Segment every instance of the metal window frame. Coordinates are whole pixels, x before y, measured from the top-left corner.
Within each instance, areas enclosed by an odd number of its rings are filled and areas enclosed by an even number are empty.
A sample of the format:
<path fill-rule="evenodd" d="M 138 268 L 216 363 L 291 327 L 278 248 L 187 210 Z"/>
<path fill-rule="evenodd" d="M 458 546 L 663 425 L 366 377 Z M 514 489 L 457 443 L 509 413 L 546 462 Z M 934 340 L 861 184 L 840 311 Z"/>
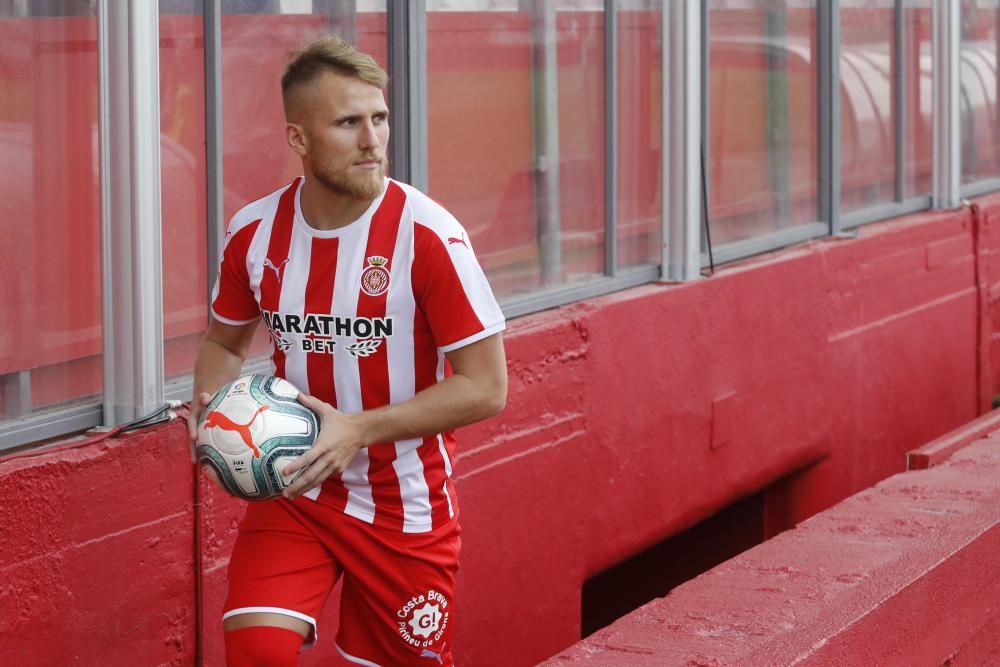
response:
<path fill-rule="evenodd" d="M 604 273 L 606 277 L 615 277 L 618 272 L 618 159 L 619 155 L 618 134 L 618 43 L 617 0 L 604 0 L 604 98 L 605 102 L 604 145 L 604 176 L 605 252 Z"/>
<path fill-rule="evenodd" d="M 97 11 L 100 175 L 103 399 L 95 400 L 81 399 L 66 405 L 53 406 L 0 425 L 0 451 L 97 426 L 131 421 L 160 407 L 164 401 L 163 374 L 162 254 L 161 239 L 159 125 L 159 1 L 132 0 L 125 2 L 98 0 Z"/>
<path fill-rule="evenodd" d="M 429 190 L 427 118 L 426 0 L 410 0 L 406 2 L 395 2 L 388 0 L 387 5 L 387 41 L 390 79 L 389 84 L 390 130 L 391 138 L 389 150 L 393 177 L 406 182 L 425 192 Z"/>
<path fill-rule="evenodd" d="M 819 134 L 818 149 L 819 156 L 818 175 L 818 208 L 819 220 L 827 224 L 830 235 L 842 232 L 841 207 L 841 131 L 840 116 L 841 106 L 840 81 L 840 0 L 829 0 L 817 6 L 817 76 L 818 130 Z"/>
<path fill-rule="evenodd" d="M 225 225 L 224 202 L 223 104 L 221 23 L 222 19 L 221 0 L 205 0 L 203 20 L 205 97 L 206 177 L 206 255 L 208 281 L 206 286 L 207 298 L 206 303 L 210 310 L 213 285 L 212 277 L 217 273 L 224 245 Z"/>
<path fill-rule="evenodd" d="M 893 15 L 894 42 L 893 53 L 895 65 L 893 76 L 892 111 L 895 117 L 894 130 L 895 147 L 894 154 L 895 169 L 894 192 L 894 201 L 880 203 L 854 210 L 840 216 L 840 224 L 835 233 L 855 229 L 859 226 L 934 208 L 934 193 L 907 195 L 905 182 L 907 115 L 905 111 L 906 99 L 906 74 L 908 62 L 905 44 L 905 28 L 904 13 L 907 8 L 905 0 L 894 0 Z M 937 170 L 937 160 L 935 159 L 933 168 Z"/>
<path fill-rule="evenodd" d="M 661 258 L 661 279 L 667 281 L 689 281 L 701 278 L 702 181 L 701 158 L 702 134 L 702 3 L 664 0 L 662 7 L 663 65 L 662 73 L 663 145 L 662 183 L 663 193 L 663 246 Z"/>
<path fill-rule="evenodd" d="M 103 241 L 110 246 L 110 264 L 103 266 L 104 302 L 104 401 L 105 425 L 131 421 L 160 407 L 163 402 L 164 363 L 160 169 L 159 40 L 159 2 L 134 0 L 127 3 L 102 0 L 107 3 L 108 69 L 101 74 L 107 78 L 109 131 L 102 149 L 102 166 L 106 159 L 109 197 L 108 208 L 111 238 Z"/>
<path fill-rule="evenodd" d="M 960 0 L 935 0 L 932 4 L 932 50 L 933 54 L 932 83 L 933 113 L 933 206 L 938 209 L 952 209 L 958 207 L 961 201 L 961 123 L 959 103 L 960 89 L 960 76 L 959 71 L 961 38 Z"/>
<path fill-rule="evenodd" d="M 980 196 L 1000 190 L 1000 177 L 995 177 L 969 183 L 961 187 L 961 196 L 964 198 Z"/>
<path fill-rule="evenodd" d="M 500 305 L 505 317 L 509 319 L 567 305 L 584 299 L 593 298 L 634 287 L 655 282 L 661 279 L 661 268 L 655 265 L 621 268 L 615 277 L 596 275 L 585 281 L 539 292 L 510 297 L 501 300 Z"/>
<path fill-rule="evenodd" d="M 731 262 L 783 248 L 794 244 L 825 237 L 829 235 L 829 223 L 817 221 L 778 230 L 770 233 L 719 245 L 713 247 L 714 258 L 717 265 L 722 263 Z"/>

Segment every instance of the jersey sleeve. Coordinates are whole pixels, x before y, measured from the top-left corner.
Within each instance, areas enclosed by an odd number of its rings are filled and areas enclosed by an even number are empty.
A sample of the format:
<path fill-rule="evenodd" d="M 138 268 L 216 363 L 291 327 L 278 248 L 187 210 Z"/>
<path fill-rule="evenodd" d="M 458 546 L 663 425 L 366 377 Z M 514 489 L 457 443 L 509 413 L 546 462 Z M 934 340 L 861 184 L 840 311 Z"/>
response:
<path fill-rule="evenodd" d="M 419 222 L 414 222 L 414 255 L 412 280 L 415 298 L 426 318 L 436 344 L 441 351 L 448 352 L 465 346 L 499 332 L 505 328 L 504 317 L 463 229 L 455 220 L 447 227 L 434 229 Z"/>
<path fill-rule="evenodd" d="M 247 324 L 255 320 L 261 313 L 250 284 L 247 259 L 250 243 L 261 221 L 257 220 L 237 228 L 235 219 L 231 223 L 218 273 L 217 281 L 213 290 L 212 311 L 214 317 L 225 324 L 238 325 Z"/>

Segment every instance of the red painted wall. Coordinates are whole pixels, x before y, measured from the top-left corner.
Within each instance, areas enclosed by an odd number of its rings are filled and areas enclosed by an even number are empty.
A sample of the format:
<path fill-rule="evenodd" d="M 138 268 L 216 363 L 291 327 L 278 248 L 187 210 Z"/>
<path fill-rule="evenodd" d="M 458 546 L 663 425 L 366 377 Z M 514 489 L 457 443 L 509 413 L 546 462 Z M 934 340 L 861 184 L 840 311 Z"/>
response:
<path fill-rule="evenodd" d="M 1000 438 L 993 415 L 993 435 L 967 446 L 936 468 L 898 474 L 805 521 L 802 525 L 744 553 L 629 614 L 545 663 L 549 666 L 584 663 L 590 667 L 689 665 L 771 666 L 776 665 L 868 665 L 908 667 L 915 665 L 996 665 L 1000 659 L 1000 612 L 995 604 L 1000 594 L 1000 572 L 995 564 L 1000 545 Z"/>
<path fill-rule="evenodd" d="M 464 524 L 456 643 L 461 665 L 527 665 L 540 661 L 580 639 L 581 583 L 594 574 L 699 521 L 733 501 L 766 488 L 767 533 L 773 534 L 905 468 L 905 452 L 983 413 L 998 382 L 992 372 L 995 276 L 1000 277 L 988 224 L 1000 211 L 1000 198 L 981 202 L 986 210 L 923 214 L 861 228 L 858 239 L 819 241 L 726 267 L 709 279 L 678 285 L 650 285 L 517 319 L 507 334 L 511 395 L 504 416 L 461 431 L 457 472 Z M 225 566 L 241 506 L 202 485 L 202 503 L 195 509 L 183 427 L 176 424 L 115 442 L 0 461 L 0 659 L 18 655 L 18 663 L 191 664 L 196 630 L 192 525 L 199 514 L 203 649 L 206 665 L 221 660 L 219 621 Z M 303 664 L 320 664 L 334 649 L 323 640 Z M 321 635 L 331 639 L 335 612 L 332 603 L 321 620 Z"/>

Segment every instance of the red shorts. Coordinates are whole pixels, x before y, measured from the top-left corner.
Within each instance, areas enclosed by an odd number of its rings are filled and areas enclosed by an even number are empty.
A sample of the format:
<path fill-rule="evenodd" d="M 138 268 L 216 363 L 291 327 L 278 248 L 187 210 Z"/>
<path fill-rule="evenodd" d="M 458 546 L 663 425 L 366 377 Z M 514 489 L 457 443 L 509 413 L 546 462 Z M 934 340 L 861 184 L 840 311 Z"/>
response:
<path fill-rule="evenodd" d="M 302 496 L 292 501 L 282 499 L 250 504 L 240 526 L 228 569 L 228 591 L 223 618 L 250 612 L 274 612 L 305 620 L 313 626 L 308 646 L 318 639 L 317 619 L 337 579 L 344 577 L 336 645 L 347 660 L 364 665 L 435 667 L 454 664 L 451 656 L 455 582 L 460 544 L 457 520 L 428 533 L 407 534 L 374 527 Z"/>

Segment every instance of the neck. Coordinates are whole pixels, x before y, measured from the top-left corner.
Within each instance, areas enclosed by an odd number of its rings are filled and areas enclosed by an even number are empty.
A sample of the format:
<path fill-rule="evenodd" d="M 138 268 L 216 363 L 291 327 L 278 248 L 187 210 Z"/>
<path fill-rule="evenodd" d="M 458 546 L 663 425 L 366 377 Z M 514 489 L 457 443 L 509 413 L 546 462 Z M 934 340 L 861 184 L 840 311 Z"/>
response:
<path fill-rule="evenodd" d="M 347 193 L 332 190 L 326 187 L 316 179 L 307 177 L 302 186 L 300 202 L 302 214 L 308 225 L 315 229 L 324 231 L 341 228 L 355 221 L 371 204 L 375 197 L 360 199 Z"/>

